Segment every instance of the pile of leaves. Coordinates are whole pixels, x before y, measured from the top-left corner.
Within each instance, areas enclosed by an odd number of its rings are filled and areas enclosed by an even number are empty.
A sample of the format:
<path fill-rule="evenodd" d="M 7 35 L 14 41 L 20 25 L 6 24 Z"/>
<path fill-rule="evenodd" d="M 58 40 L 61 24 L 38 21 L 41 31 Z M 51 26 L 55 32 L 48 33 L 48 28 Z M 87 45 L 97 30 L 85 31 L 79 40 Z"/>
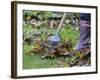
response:
<path fill-rule="evenodd" d="M 58 64 L 57 62 L 58 66 L 62 67 L 71 66 L 69 67 L 76 66 L 82 66 L 86 65 L 87 66 L 91 64 L 91 58 L 90 60 L 91 56 L 90 54 L 91 54 L 90 50 L 89 50 L 86 52 L 85 52 L 82 50 L 77 51 L 73 50 L 72 45 L 73 43 L 69 41 L 62 43 L 60 43 L 56 46 L 47 45 L 47 43 L 45 42 L 40 41 L 42 40 L 36 40 L 35 46 L 34 46 L 32 50 L 27 53 L 31 55 L 34 54 L 39 55 L 41 58 L 41 60 L 48 59 L 52 59 L 60 57 L 62 59 L 59 59 Z"/>

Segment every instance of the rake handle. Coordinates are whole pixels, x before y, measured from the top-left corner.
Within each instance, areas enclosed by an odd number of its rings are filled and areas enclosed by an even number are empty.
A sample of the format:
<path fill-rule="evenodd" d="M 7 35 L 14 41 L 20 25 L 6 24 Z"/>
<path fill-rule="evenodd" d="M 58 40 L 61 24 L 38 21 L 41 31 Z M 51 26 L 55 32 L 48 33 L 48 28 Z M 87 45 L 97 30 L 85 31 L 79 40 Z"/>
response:
<path fill-rule="evenodd" d="M 57 36 L 60 31 L 61 27 L 63 24 L 65 18 L 67 14 L 66 11 L 63 15 L 63 16 L 59 25 L 57 30 L 56 34 Z"/>

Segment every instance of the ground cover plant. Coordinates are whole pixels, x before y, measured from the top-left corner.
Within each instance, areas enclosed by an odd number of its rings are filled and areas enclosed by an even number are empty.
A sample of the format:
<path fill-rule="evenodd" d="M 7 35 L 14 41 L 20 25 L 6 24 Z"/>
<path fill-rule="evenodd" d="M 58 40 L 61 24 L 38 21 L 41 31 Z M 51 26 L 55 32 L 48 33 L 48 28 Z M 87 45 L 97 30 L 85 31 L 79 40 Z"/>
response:
<path fill-rule="evenodd" d="M 51 42 L 48 41 L 48 37 L 55 34 L 56 31 L 61 20 L 63 13 L 61 12 L 56 12 L 38 11 L 24 10 L 23 13 L 23 69 L 27 69 L 42 68 L 50 68 L 65 67 L 80 66 L 86 64 L 83 62 L 90 64 L 90 59 L 90 55 L 85 55 L 84 56 L 82 51 L 74 51 L 74 49 L 73 49 L 77 43 L 78 43 L 80 34 L 79 27 L 79 14 L 77 13 L 69 13 L 67 14 L 61 29 L 59 33 L 60 38 L 60 42 L 55 46 L 53 46 L 52 47 Z M 89 56 L 86 60 L 87 61 L 82 61 L 84 57 L 85 58 L 87 57 L 85 56 Z M 73 53 L 69 55 L 66 54 L 70 52 L 72 52 Z M 81 65 L 78 63 L 82 63 Z M 76 18 L 77 20 L 73 19 Z"/>

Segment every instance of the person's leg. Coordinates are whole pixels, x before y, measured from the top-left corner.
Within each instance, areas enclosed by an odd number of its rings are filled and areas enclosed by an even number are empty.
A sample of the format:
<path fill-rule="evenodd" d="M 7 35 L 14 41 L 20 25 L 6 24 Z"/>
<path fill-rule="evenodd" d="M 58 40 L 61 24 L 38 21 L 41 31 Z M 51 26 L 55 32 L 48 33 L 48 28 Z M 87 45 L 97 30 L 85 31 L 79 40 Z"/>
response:
<path fill-rule="evenodd" d="M 90 22 L 88 21 L 80 21 L 80 37 L 79 41 L 77 45 L 74 49 L 77 50 L 88 48 L 90 48 L 90 42 L 91 32 L 91 28 L 90 30 L 91 26 L 90 28 Z"/>

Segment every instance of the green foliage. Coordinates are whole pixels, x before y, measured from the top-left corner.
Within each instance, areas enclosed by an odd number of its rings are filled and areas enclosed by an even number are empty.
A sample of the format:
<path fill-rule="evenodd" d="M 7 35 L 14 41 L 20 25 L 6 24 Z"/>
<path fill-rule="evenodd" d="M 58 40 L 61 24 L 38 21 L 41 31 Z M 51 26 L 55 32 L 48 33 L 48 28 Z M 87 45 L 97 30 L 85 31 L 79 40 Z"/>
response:
<path fill-rule="evenodd" d="M 23 17 L 24 19 L 29 16 L 31 17 L 34 16 L 40 19 L 41 20 L 43 20 L 43 18 L 47 20 L 48 18 L 53 17 L 62 17 L 62 14 L 64 13 L 60 12 L 59 14 L 56 12 L 42 11 L 37 11 L 33 10 L 35 11 L 29 10 L 24 10 L 23 13 Z M 74 16 L 75 16 L 79 18 L 80 14 L 79 16 L 79 13 L 67 13 L 66 19 L 71 19 L 73 15 Z"/>
<path fill-rule="evenodd" d="M 65 28 L 62 28 L 60 32 L 61 39 L 62 41 L 66 40 L 64 41 L 72 40 L 73 44 L 73 48 L 75 46 L 77 42 L 77 38 L 79 38 L 79 31 L 75 31 L 74 32 L 73 27 L 72 28 L 70 24 L 66 26 Z M 66 27 L 70 27 L 67 29 Z M 77 35 L 77 36 L 76 37 L 76 35 Z"/>
<path fill-rule="evenodd" d="M 33 26 L 32 24 L 28 24 L 26 22 L 23 26 L 23 41 L 24 39 L 25 45 L 24 43 L 23 46 L 23 69 L 27 69 L 40 68 L 50 68 L 59 67 L 58 63 L 60 60 L 60 58 L 48 59 L 44 60 L 40 59 L 42 58 L 35 53 L 33 51 L 30 56 L 30 52 L 28 55 L 28 51 L 29 53 L 33 48 L 37 47 L 33 44 L 35 44 L 35 40 L 36 38 L 40 38 L 42 42 L 43 41 L 47 41 L 48 37 L 47 33 L 48 35 L 48 33 L 55 34 L 57 26 L 56 28 L 50 28 L 50 27 L 43 24 L 38 26 Z M 74 47 L 78 41 L 77 39 L 78 39 L 80 34 L 79 31 L 74 31 L 72 26 L 71 24 L 67 24 L 67 25 L 62 26 L 61 30 L 59 34 L 61 39 L 61 42 L 64 43 L 64 41 L 71 41 L 73 44 L 72 48 L 73 47 Z M 59 13 L 59 14 L 55 12 L 54 14 L 54 12 L 42 11 L 30 11 L 32 10 L 26 11 L 27 10 L 23 11 L 23 18 L 24 20 L 29 19 L 31 19 L 32 16 L 35 16 L 40 19 L 39 20 L 41 23 L 44 19 L 47 20 L 49 19 L 47 18 L 54 17 L 62 17 L 62 13 Z M 70 66 L 66 63 L 70 61 L 72 61 L 73 62 L 76 57 L 71 57 L 73 58 L 68 58 L 64 59 L 66 60 L 66 62 L 65 66 Z M 80 16 L 77 14 L 70 13 L 66 16 L 66 20 L 67 18 L 70 19 L 71 19 L 71 18 L 73 15 Z M 25 43 L 26 39 L 28 39 L 30 43 L 29 45 L 25 44 L 28 43 L 26 41 Z M 39 36 L 36 35 L 39 34 Z"/>
<path fill-rule="evenodd" d="M 52 12 L 44 11 L 31 11 L 33 10 L 25 11 L 27 10 L 23 11 L 23 17 L 25 21 L 25 18 L 29 17 L 30 15 L 30 17 L 34 16 L 38 18 L 40 19 L 38 20 L 48 19 L 48 18 L 53 16 L 53 13 Z"/>
<path fill-rule="evenodd" d="M 31 57 L 30 55 L 27 55 L 27 51 L 28 52 L 33 49 L 34 45 L 33 44 L 29 45 L 24 44 L 26 45 L 24 45 L 24 49 L 23 52 L 24 50 L 23 57 L 23 68 L 26 69 L 41 68 L 50 68 L 59 67 L 58 63 L 60 59 L 61 58 L 56 58 L 52 59 L 42 60 L 41 57 L 36 54 L 37 53 L 32 53 Z M 79 37 L 79 32 L 78 31 L 74 31 L 72 27 L 70 26 L 72 25 L 68 25 L 68 26 L 62 28 L 60 34 L 62 42 L 63 40 L 67 40 L 66 41 L 70 39 L 71 41 L 72 39 L 72 41 L 75 46 L 77 42 L 76 38 Z M 41 39 L 45 41 L 46 40 L 46 36 L 45 32 L 47 31 L 48 32 L 52 32 L 54 35 L 55 31 L 54 29 L 49 29 L 48 31 L 48 29 L 44 27 L 43 29 L 42 25 L 40 29 L 32 28 L 30 25 L 26 25 L 24 29 L 26 30 L 24 31 L 28 31 L 31 32 L 32 30 L 32 33 L 30 34 L 28 34 L 28 36 L 32 35 L 35 31 L 42 32 L 43 32 L 41 35 Z M 65 66 L 69 66 L 67 63 L 68 60 L 73 62 L 73 61 L 75 57 L 71 57 L 73 58 L 66 58 L 66 62 Z M 66 27 L 71 27 L 67 29 Z M 29 29 L 28 27 L 29 26 Z"/>

